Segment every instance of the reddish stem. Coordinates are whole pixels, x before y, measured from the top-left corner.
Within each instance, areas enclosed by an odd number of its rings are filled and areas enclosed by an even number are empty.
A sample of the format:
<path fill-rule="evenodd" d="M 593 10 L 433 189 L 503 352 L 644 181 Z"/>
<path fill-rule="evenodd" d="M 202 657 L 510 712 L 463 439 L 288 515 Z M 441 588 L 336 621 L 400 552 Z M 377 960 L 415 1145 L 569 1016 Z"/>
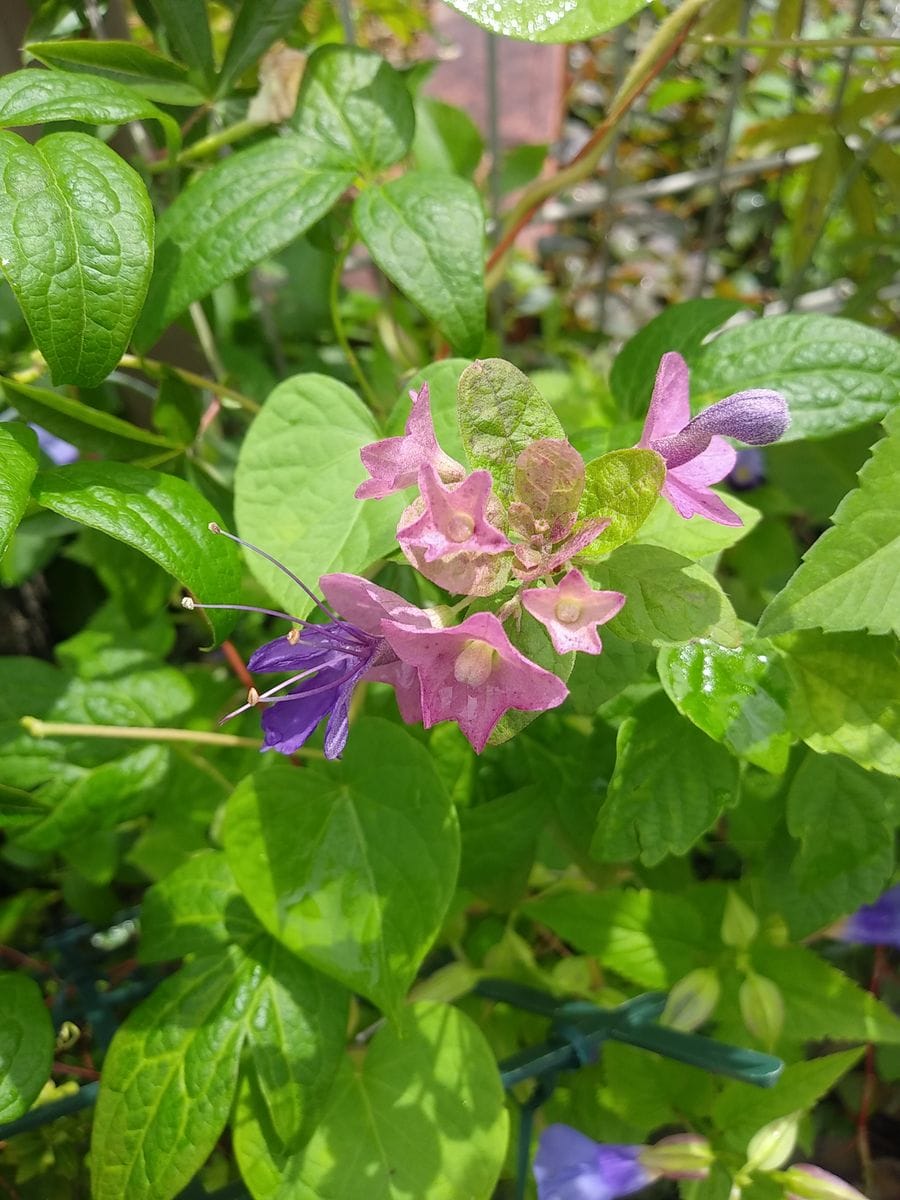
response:
<path fill-rule="evenodd" d="M 222 644 L 221 648 L 227 660 L 229 665 L 241 684 L 248 689 L 253 686 L 254 682 L 239 652 L 230 640 L 226 640 Z"/>
<path fill-rule="evenodd" d="M 872 1179 L 872 1160 L 869 1133 L 869 1122 L 877 1093 L 878 1081 L 875 1063 L 875 1046 L 870 1042 L 866 1047 L 864 1063 L 864 1078 L 856 1124 L 856 1143 L 867 1191 L 871 1191 Z M 881 984 L 887 965 L 885 947 L 878 944 L 875 949 L 871 976 L 868 991 L 876 997 L 880 994 Z"/>
<path fill-rule="evenodd" d="M 100 1072 L 90 1068 L 59 1062 L 53 1062 L 51 1069 L 52 1073 L 57 1074 L 70 1075 L 74 1077 L 90 1081 L 97 1081 L 100 1077 Z"/>

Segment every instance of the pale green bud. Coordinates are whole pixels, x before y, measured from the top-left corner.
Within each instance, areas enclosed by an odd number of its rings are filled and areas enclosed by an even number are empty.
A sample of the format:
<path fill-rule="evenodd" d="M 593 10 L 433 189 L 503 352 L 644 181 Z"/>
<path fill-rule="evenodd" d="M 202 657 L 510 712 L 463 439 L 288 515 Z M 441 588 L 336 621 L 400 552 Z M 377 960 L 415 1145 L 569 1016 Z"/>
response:
<path fill-rule="evenodd" d="M 756 938 L 759 931 L 759 921 L 755 914 L 735 890 L 729 889 L 727 895 L 721 928 L 721 938 L 724 944 L 739 949 L 747 949 Z"/>
<path fill-rule="evenodd" d="M 842 1179 L 816 1166 L 809 1164 L 795 1164 L 785 1171 L 777 1174 L 785 1189 L 788 1200 L 865 1200 L 863 1194 Z"/>
<path fill-rule="evenodd" d="M 649 1172 L 676 1179 L 705 1179 L 715 1156 L 708 1140 L 700 1135 L 690 1134 L 679 1134 L 664 1138 L 652 1146 L 643 1147 L 640 1153 L 640 1162 Z"/>
<path fill-rule="evenodd" d="M 781 1033 L 784 1022 L 784 1003 L 781 991 L 775 983 L 766 977 L 754 973 L 747 976 L 741 985 L 739 992 L 739 1005 L 744 1023 L 749 1032 L 768 1048 L 774 1047 Z"/>
<path fill-rule="evenodd" d="M 759 1129 L 750 1140 L 747 1149 L 747 1160 L 743 1172 L 775 1170 L 784 1164 L 790 1156 L 795 1146 L 798 1129 L 799 1114 L 795 1113 L 776 1120 Z"/>
<path fill-rule="evenodd" d="M 711 1016 L 719 1000 L 721 989 L 717 973 L 712 968 L 697 968 L 677 982 L 669 992 L 665 1008 L 660 1019 L 661 1024 L 685 1032 L 690 1032 L 698 1028 Z"/>

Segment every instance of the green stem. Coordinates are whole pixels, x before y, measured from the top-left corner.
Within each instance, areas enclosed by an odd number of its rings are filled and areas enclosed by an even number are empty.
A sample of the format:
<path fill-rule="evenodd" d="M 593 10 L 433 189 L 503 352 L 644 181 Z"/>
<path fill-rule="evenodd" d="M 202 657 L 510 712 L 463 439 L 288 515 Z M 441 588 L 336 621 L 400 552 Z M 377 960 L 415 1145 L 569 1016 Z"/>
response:
<path fill-rule="evenodd" d="M 839 37 L 815 39 L 791 38 L 772 39 L 726 35 L 701 35 L 688 39 L 690 44 L 730 47 L 730 48 L 781 49 L 799 51 L 811 51 L 858 47 L 887 48 L 900 48 L 900 39 L 888 37 Z"/>
<path fill-rule="evenodd" d="M 20 718 L 20 725 L 34 738 L 65 736 L 70 737 L 90 737 L 144 741 L 188 743 L 233 748 L 259 748 L 261 744 L 258 739 L 212 732 L 173 728 L 137 727 L 85 724 L 61 722 L 46 722 L 31 716 Z M 313 758 L 324 758 L 324 754 L 318 750 L 302 748 L 294 753 Z"/>
<path fill-rule="evenodd" d="M 340 312 L 340 286 L 344 265 L 349 249 L 349 244 L 339 250 L 332 275 L 329 292 L 329 307 L 336 338 L 351 368 L 370 407 L 375 414 L 380 414 L 381 408 L 377 396 L 365 375 L 358 358 L 349 341 Z"/>
<path fill-rule="evenodd" d="M 135 355 L 124 355 L 120 360 L 119 366 L 140 370 L 157 379 L 163 378 L 166 371 L 170 371 L 190 385 L 230 399 L 246 411 L 252 414 L 258 413 L 261 407 L 257 402 L 226 385 L 183 368 Z"/>
<path fill-rule="evenodd" d="M 223 147 L 245 138 L 265 127 L 262 123 L 244 119 L 199 139 L 180 153 L 174 163 L 169 160 L 151 162 L 145 169 L 154 174 L 169 170 L 174 166 L 189 165 L 199 160 L 210 157 Z"/>

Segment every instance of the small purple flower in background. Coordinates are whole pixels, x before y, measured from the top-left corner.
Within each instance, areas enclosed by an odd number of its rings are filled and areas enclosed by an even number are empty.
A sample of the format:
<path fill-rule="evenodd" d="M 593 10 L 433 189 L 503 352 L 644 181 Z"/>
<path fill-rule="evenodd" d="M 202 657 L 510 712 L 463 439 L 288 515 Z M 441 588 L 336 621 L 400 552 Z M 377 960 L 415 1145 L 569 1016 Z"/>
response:
<path fill-rule="evenodd" d="M 607 1144 L 599 1143 L 566 1125 L 555 1124 L 548 1127 L 542 1134 L 533 1167 L 539 1200 L 610 1200 L 636 1192 L 659 1178 L 705 1178 L 713 1157 L 707 1140 L 697 1135 L 687 1134 L 665 1138 L 652 1146 Z"/>
<path fill-rule="evenodd" d="M 60 466 L 72 463 L 79 457 L 80 452 L 77 447 L 52 434 L 38 425 L 30 423 L 30 427 L 37 436 L 39 447 L 48 458 L 56 465 Z M 17 420 L 20 416 L 13 410 L 8 410 L 0 416 L 0 421 Z"/>
<path fill-rule="evenodd" d="M 556 652 L 563 654 L 574 650 L 596 655 L 602 653 L 602 642 L 596 631 L 597 625 L 607 622 L 617 614 L 627 599 L 621 592 L 594 590 L 580 571 L 573 569 L 554 587 L 529 589 L 522 593 L 522 603 L 526 610 L 547 628 Z"/>
<path fill-rule="evenodd" d="M 465 475 L 464 468 L 443 452 L 437 442 L 430 411 L 429 389 L 427 383 L 416 393 L 411 391 L 412 407 L 403 435 L 380 440 L 361 448 L 360 457 L 371 478 L 360 484 L 355 493 L 356 499 L 381 499 L 415 484 L 421 467 L 429 464 L 444 480 L 459 480 Z"/>
<path fill-rule="evenodd" d="M 424 508 L 420 516 L 406 524 L 401 524 L 397 531 L 398 541 L 408 558 L 415 562 L 414 551 L 421 551 L 425 564 L 458 552 L 494 555 L 513 549 L 509 539 L 489 521 L 487 510 L 491 498 L 492 478 L 488 471 L 476 470 L 460 482 L 449 487 L 443 485 L 433 467 L 424 464 L 418 476 Z"/>
<path fill-rule="evenodd" d="M 733 394 L 706 409 L 694 418 L 690 418 L 688 367 L 681 355 L 671 351 L 663 356 L 657 374 L 650 406 L 639 447 L 655 450 L 665 460 L 667 471 L 661 493 L 684 519 L 698 514 L 723 525 L 740 526 L 742 521 L 709 486 L 721 481 L 734 469 L 737 453 L 724 439 L 723 434 L 752 445 L 764 445 L 776 441 L 788 428 L 789 418 L 786 402 L 780 394 L 771 390 L 755 389 Z"/>
<path fill-rule="evenodd" d="M 735 465 L 727 477 L 727 482 L 734 490 L 741 491 L 752 490 L 765 482 L 765 457 L 759 449 L 752 447 L 737 450 Z"/>
<path fill-rule="evenodd" d="M 830 936 L 842 941 L 874 945 L 884 945 L 900 949 L 900 883 L 888 890 L 871 904 L 863 905 L 852 914 L 835 923 L 827 931 Z"/>
<path fill-rule="evenodd" d="M 472 614 L 456 627 L 417 629 L 389 620 L 383 622 L 384 634 L 399 659 L 417 668 L 421 687 L 423 722 L 426 729 L 443 720 L 455 720 L 476 751 L 482 752 L 495 725 L 509 709 L 540 712 L 558 706 L 568 694 L 567 686 L 555 675 L 527 659 L 512 645 L 499 619 L 490 612 Z"/>

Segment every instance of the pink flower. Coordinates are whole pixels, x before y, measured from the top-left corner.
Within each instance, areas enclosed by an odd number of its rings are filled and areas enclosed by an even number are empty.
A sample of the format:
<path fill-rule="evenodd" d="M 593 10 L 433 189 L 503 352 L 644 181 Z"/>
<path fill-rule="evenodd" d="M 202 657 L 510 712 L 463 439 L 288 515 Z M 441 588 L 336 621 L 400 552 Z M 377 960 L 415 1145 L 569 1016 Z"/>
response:
<path fill-rule="evenodd" d="M 512 549 L 512 545 L 506 536 L 487 519 L 487 506 L 491 495 L 492 479 L 490 473 L 484 470 L 475 471 L 453 487 L 444 487 L 431 465 L 422 465 L 418 477 L 425 509 L 418 518 L 398 528 L 397 537 L 405 553 L 408 546 L 421 550 L 425 562 L 429 563 L 452 554 L 467 551 L 491 555 Z"/>
<path fill-rule="evenodd" d="M 547 628 L 555 650 L 561 654 L 573 651 L 580 651 L 591 654 L 601 654 L 602 642 L 596 631 L 597 625 L 605 623 L 617 614 L 627 600 L 623 593 L 593 589 L 580 571 L 574 568 L 554 587 L 528 589 L 522 593 L 522 603 L 526 610 Z"/>
<path fill-rule="evenodd" d="M 437 442 L 430 411 L 429 390 L 426 382 L 417 393 L 411 391 L 412 407 L 403 435 L 380 440 L 361 448 L 360 457 L 371 478 L 360 484 L 355 493 L 357 499 L 381 499 L 416 483 L 420 467 L 430 463 L 444 478 L 459 479 L 464 475 L 464 469 L 442 451 Z"/>
<path fill-rule="evenodd" d="M 508 710 L 543 711 L 561 704 L 569 692 L 566 685 L 555 675 L 525 658 L 511 643 L 497 617 L 489 612 L 475 613 L 453 628 L 414 629 L 389 619 L 382 623 L 383 634 L 400 660 L 417 668 L 420 682 L 423 722 L 426 729 L 443 720 L 455 720 L 476 751 L 482 751 L 495 725 Z"/>
<path fill-rule="evenodd" d="M 740 526 L 742 521 L 709 486 L 725 478 L 735 466 L 736 452 L 720 435 L 726 435 L 752 445 L 763 445 L 776 441 L 785 431 L 790 420 L 785 399 L 775 391 L 757 389 L 735 393 L 690 419 L 688 367 L 679 353 L 669 352 L 663 356 L 657 374 L 650 406 L 639 446 L 657 451 L 665 459 L 667 471 L 662 494 L 682 517 L 689 518 L 698 514 L 723 525 Z"/>

